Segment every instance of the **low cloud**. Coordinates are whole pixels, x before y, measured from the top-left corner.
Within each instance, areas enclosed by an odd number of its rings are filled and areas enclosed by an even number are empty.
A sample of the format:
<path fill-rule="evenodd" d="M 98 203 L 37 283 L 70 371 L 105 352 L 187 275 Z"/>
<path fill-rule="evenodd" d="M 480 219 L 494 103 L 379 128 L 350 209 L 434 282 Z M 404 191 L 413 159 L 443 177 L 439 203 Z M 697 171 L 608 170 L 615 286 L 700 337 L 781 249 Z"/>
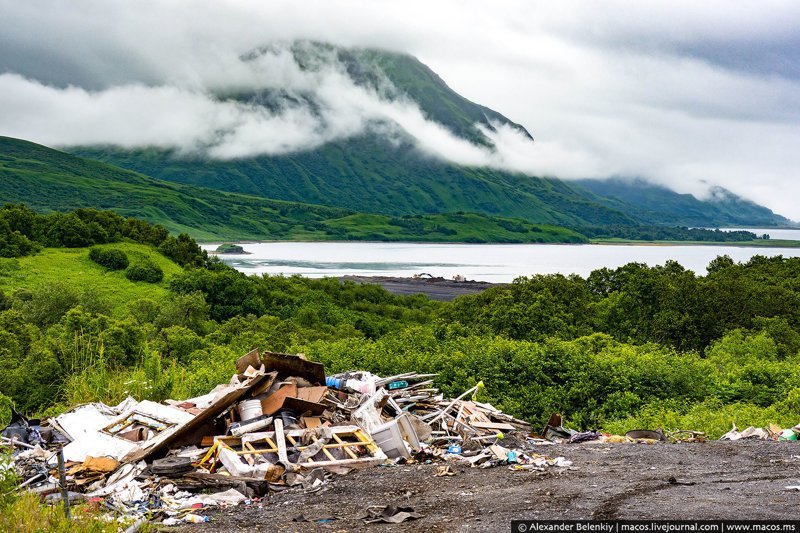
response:
<path fill-rule="evenodd" d="M 533 143 L 516 129 L 498 124 L 494 131 L 483 128 L 485 135 L 496 143 L 494 148 L 479 146 L 455 135 L 442 125 L 426 118 L 416 103 L 406 97 L 387 79 L 379 79 L 375 87 L 357 84 L 345 71 L 332 52 L 310 57 L 319 63 L 302 69 L 288 44 L 276 43 L 251 57 L 237 58 L 236 68 L 227 68 L 238 77 L 213 87 L 195 88 L 195 84 L 153 86 L 135 83 L 94 90 L 71 86 L 60 88 L 10 73 L 0 75 L 0 132 L 52 146 L 111 145 L 132 148 L 155 146 L 174 149 L 183 154 L 199 154 L 222 159 L 281 154 L 313 149 L 323 144 L 372 131 L 388 137 L 402 137 L 413 142 L 421 152 L 463 165 L 484 166 L 529 173 L 542 168 L 533 152 Z M 243 90 L 249 95 L 242 101 L 234 97 Z"/>

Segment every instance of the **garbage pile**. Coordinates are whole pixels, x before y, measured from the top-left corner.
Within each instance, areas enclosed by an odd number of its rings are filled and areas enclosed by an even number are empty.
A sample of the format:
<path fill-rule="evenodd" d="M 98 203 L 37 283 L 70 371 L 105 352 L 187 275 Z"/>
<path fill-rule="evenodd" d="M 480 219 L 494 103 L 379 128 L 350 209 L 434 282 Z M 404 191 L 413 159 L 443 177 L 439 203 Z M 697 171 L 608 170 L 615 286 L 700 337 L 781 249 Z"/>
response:
<path fill-rule="evenodd" d="M 374 465 L 422 462 L 442 462 L 438 475 L 452 475 L 451 463 L 484 468 L 501 465 L 520 471 L 570 466 L 571 462 L 500 445 L 509 433 L 530 434 L 530 425 L 474 398 L 484 384 L 480 383 L 454 399 L 446 399 L 433 384 L 434 374 L 406 373 L 385 378 L 362 371 L 327 376 L 322 364 L 309 361 L 304 356 L 253 351 L 240 358 L 230 382 L 196 398 L 158 402 L 129 398 L 114 407 L 99 403 L 84 404 L 42 423 L 17 415 L 2 433 L 2 443 L 15 448 L 14 466 L 24 488 L 50 499 L 88 500 L 107 510 L 106 519 L 155 520 L 166 525 L 207 520 L 202 509 L 256 502 L 269 492 L 291 489 L 317 491 L 331 476 Z"/>
<path fill-rule="evenodd" d="M 797 441 L 800 434 L 800 424 L 788 429 L 784 429 L 774 424 L 771 424 L 763 428 L 757 428 L 751 425 L 740 432 L 734 423 L 732 429 L 721 437 L 720 440 L 727 440 L 731 441 L 746 440 L 750 439 L 755 440 L 795 441 Z"/>

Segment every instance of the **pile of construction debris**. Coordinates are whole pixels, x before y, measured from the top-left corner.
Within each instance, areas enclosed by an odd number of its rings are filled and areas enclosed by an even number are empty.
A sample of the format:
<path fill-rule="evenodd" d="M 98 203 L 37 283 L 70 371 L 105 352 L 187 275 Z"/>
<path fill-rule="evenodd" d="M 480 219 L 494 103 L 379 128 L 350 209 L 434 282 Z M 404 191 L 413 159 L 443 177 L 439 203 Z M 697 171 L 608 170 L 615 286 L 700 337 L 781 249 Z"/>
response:
<path fill-rule="evenodd" d="M 204 521 L 203 508 L 254 502 L 271 491 L 292 489 L 316 490 L 333 475 L 379 464 L 422 462 L 441 462 L 440 475 L 448 475 L 451 462 L 483 468 L 504 464 L 515 470 L 570 466 L 564 458 L 552 458 L 500 445 L 511 433 L 530 434 L 530 425 L 474 398 L 482 382 L 450 401 L 432 384 L 436 375 L 411 372 L 384 378 L 363 371 L 327 376 L 323 366 L 300 355 L 251 352 L 238 360 L 232 381 L 196 398 L 160 403 L 129 398 L 114 407 L 99 403 L 82 405 L 40 424 L 17 416 L 3 432 L 3 442 L 15 448 L 14 466 L 24 488 L 54 499 L 89 500 L 108 510 L 106 519 L 149 520 L 167 524 Z"/>

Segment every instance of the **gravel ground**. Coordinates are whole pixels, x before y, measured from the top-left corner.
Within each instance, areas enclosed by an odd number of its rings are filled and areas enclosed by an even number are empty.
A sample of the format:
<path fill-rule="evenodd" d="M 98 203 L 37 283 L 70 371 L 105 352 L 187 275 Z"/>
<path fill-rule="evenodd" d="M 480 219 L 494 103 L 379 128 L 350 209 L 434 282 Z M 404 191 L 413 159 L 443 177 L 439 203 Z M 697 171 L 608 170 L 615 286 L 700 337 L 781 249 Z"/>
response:
<path fill-rule="evenodd" d="M 358 531 L 364 529 L 422 531 L 509 531 L 513 519 L 800 519 L 800 492 L 786 491 L 785 486 L 800 484 L 800 444 L 794 442 L 716 442 L 701 443 L 613 444 L 592 443 L 539 447 L 535 451 L 552 456 L 561 455 L 574 462 L 571 468 L 551 468 L 544 472 L 512 471 L 505 467 L 482 469 L 455 466 L 455 477 L 434 477 L 438 464 L 370 468 L 335 477 L 316 493 L 293 489 L 265 497 L 260 503 L 209 512 L 211 523 L 182 527 L 181 531 Z M 384 524 L 365 525 L 360 517 L 368 506 L 389 504 L 411 507 L 425 517 L 396 525 Z M 327 523 L 292 521 L 300 515 L 313 519 L 334 518 Z"/>
<path fill-rule="evenodd" d="M 450 301 L 459 296 L 479 293 L 489 288 L 498 285 L 493 283 L 472 281 L 460 282 L 438 278 L 431 279 L 425 278 L 417 279 L 411 278 L 376 276 L 344 276 L 339 279 L 353 281 L 357 283 L 378 284 L 391 293 L 400 295 L 425 294 L 431 299 L 441 301 Z"/>

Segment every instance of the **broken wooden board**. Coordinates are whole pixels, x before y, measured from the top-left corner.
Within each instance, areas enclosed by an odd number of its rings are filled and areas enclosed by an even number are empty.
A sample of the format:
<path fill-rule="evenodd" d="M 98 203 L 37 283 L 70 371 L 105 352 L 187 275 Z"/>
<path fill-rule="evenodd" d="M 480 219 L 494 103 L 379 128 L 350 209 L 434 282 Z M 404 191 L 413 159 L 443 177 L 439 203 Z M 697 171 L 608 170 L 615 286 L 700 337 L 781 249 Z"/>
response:
<path fill-rule="evenodd" d="M 513 425 L 505 423 L 485 422 L 469 422 L 470 425 L 477 429 L 482 429 L 504 431 L 513 431 L 516 429 Z"/>
<path fill-rule="evenodd" d="M 309 429 L 313 429 L 322 425 L 322 421 L 319 417 L 305 416 L 300 419 L 304 426 Z"/>
<path fill-rule="evenodd" d="M 277 372 L 269 372 L 264 380 L 259 384 L 251 389 L 251 396 L 255 397 L 265 393 L 269 391 L 277 377 Z"/>
<path fill-rule="evenodd" d="M 283 407 L 286 398 L 293 397 L 297 394 L 298 389 L 296 383 L 292 382 L 281 384 L 279 389 L 261 400 L 262 413 L 265 415 L 272 415 L 278 411 Z"/>
<path fill-rule="evenodd" d="M 300 415 L 308 413 L 317 416 L 321 415 L 325 411 L 326 406 L 322 404 L 309 401 L 294 397 L 286 397 L 283 402 L 282 408 L 289 409 Z"/>
<path fill-rule="evenodd" d="M 236 362 L 236 369 L 238 374 L 244 374 L 248 367 L 252 367 L 257 370 L 261 367 L 262 363 L 260 357 L 258 349 L 255 349 L 240 358 Z"/>
<path fill-rule="evenodd" d="M 327 386 L 315 386 L 313 387 L 302 387 L 298 389 L 296 396 L 297 398 L 311 402 L 320 403 L 324 397 L 327 391 Z"/>
<path fill-rule="evenodd" d="M 261 360 L 268 372 L 277 371 L 280 378 L 296 377 L 305 379 L 313 385 L 325 385 L 325 373 L 323 364 L 312 362 L 295 355 L 284 354 L 271 352 L 266 352 L 261 355 Z"/>
<path fill-rule="evenodd" d="M 268 374 L 260 374 L 239 385 L 235 386 L 214 400 L 207 408 L 187 422 L 182 424 L 166 438 L 150 446 L 134 448 L 122 458 L 122 462 L 137 462 L 170 448 L 173 442 L 178 442 L 185 436 L 189 435 L 208 421 L 215 418 L 246 395 L 257 385 L 267 378 Z"/>

